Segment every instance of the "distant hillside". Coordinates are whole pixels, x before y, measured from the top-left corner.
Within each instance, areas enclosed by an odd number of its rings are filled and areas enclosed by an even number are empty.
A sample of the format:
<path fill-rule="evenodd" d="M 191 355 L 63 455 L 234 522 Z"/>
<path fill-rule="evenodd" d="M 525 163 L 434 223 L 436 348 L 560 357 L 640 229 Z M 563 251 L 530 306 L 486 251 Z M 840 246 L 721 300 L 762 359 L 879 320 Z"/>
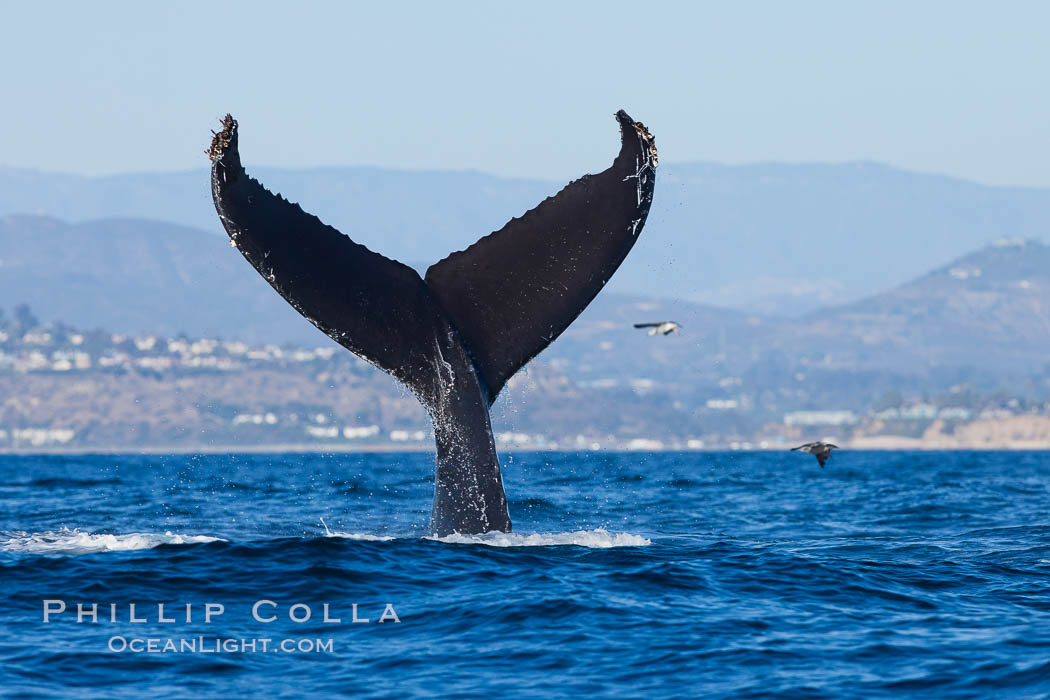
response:
<path fill-rule="evenodd" d="M 176 334 L 180 333 L 273 342 L 297 339 L 314 344 L 324 342 L 324 337 L 287 305 L 223 238 L 195 229 L 152 221 L 124 219 L 93 221 L 73 225 L 51 218 L 32 216 L 0 217 L 0 305 L 9 310 L 18 303 L 28 303 L 37 315 L 46 320 L 71 320 L 84 328 L 102 327 L 116 332 Z"/>
<path fill-rule="evenodd" d="M 660 298 L 680 298 L 754 311 L 798 316 L 820 305 L 858 299 L 915 277 L 942 263 L 1003 237 L 1047 240 L 1050 229 L 1050 190 L 991 187 L 940 176 L 911 173 L 874 164 L 730 166 L 698 163 L 662 165 L 650 220 L 636 247 L 610 284 L 611 291 Z M 304 170 L 253 168 L 248 169 L 265 183 L 369 247 L 404 261 L 425 265 L 466 246 L 560 189 L 566 183 L 497 177 L 471 172 L 406 172 L 367 168 L 331 168 Z M 207 171 L 87 178 L 14 169 L 0 169 L 0 215 L 22 213 L 45 215 L 76 222 L 102 218 L 129 217 L 168 221 L 218 234 L 221 230 L 211 204 Z M 0 257 L 9 257 L 13 251 L 0 248 Z"/>
<path fill-rule="evenodd" d="M 691 382 L 711 382 L 748 372 L 795 374 L 799 366 L 817 371 L 888 372 L 921 377 L 946 368 L 974 367 L 997 375 L 1043 368 L 1050 343 L 1050 247 L 1031 241 L 998 244 L 970 253 L 904 284 L 859 301 L 828 307 L 796 320 L 752 314 L 685 301 L 662 300 L 605 291 L 542 357 L 572 365 L 572 377 L 594 381 L 624 373 L 626 358 L 646 358 L 637 370 L 643 375 L 668 381 L 687 373 Z M 179 333 L 259 342 L 295 342 L 314 345 L 330 342 L 288 306 L 221 237 L 200 230 L 150 221 L 122 219 L 70 224 L 44 217 L 11 216 L 0 219 L 0 308 L 27 302 L 40 318 L 128 333 Z M 629 327 L 636 321 L 667 318 L 684 323 L 683 335 L 654 339 Z"/>
<path fill-rule="evenodd" d="M 797 348 L 819 346 L 834 358 L 828 363 L 846 366 L 902 367 L 920 362 L 929 366 L 973 365 L 987 369 L 1015 370 L 1050 366 L 1050 247 L 1038 242 L 1018 240 L 1001 242 L 958 259 L 896 289 L 853 303 L 809 315 L 794 330 L 792 341 Z"/>
<path fill-rule="evenodd" d="M 578 381 L 628 387 L 628 376 L 681 385 L 700 392 L 721 391 L 727 398 L 757 390 L 777 392 L 780 402 L 805 388 L 805 408 L 871 402 L 883 391 L 943 391 L 955 384 L 970 384 L 986 390 L 1026 387 L 1033 395 L 1046 393 L 1049 385 L 1025 385 L 1050 369 L 1050 247 L 1036 242 L 1012 242 L 983 248 L 900 286 L 858 302 L 827 308 L 798 320 L 752 315 L 683 302 L 641 299 L 614 295 L 602 295 L 541 358 Z M 653 337 L 629 327 L 634 321 L 673 319 L 683 324 L 681 336 Z"/>

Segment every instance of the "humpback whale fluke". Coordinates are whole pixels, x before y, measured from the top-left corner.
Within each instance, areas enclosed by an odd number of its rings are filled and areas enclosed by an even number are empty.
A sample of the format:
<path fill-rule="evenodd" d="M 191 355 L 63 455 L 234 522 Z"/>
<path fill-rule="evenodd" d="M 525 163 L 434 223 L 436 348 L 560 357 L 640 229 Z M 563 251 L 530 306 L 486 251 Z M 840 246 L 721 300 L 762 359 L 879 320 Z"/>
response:
<path fill-rule="evenodd" d="M 616 115 L 621 131 L 621 150 L 610 168 L 596 175 L 585 175 L 499 230 L 429 267 L 424 278 L 408 266 L 374 253 L 249 177 L 240 163 L 237 121 L 227 114 L 207 153 L 212 161 L 211 185 L 216 210 L 233 244 L 286 301 L 332 339 L 401 381 L 423 403 L 432 418 L 438 448 L 431 530 L 438 536 L 512 530 L 487 411 L 509 378 L 561 334 L 594 298 L 628 254 L 643 226 L 653 198 L 657 157 L 654 139 L 647 129 L 620 110 Z"/>

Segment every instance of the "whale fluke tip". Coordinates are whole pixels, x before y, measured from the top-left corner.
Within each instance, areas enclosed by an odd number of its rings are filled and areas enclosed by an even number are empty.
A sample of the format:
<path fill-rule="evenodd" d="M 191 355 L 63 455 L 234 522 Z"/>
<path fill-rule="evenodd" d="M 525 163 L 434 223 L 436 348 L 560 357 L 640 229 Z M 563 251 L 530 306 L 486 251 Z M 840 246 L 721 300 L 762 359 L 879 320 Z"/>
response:
<path fill-rule="evenodd" d="M 205 153 L 209 156 L 210 160 L 214 161 L 221 160 L 232 143 L 235 151 L 236 149 L 236 139 L 237 121 L 233 118 L 231 114 L 227 113 L 222 121 L 222 130 L 218 132 L 213 132 L 213 137 L 209 147 Z"/>
<path fill-rule="evenodd" d="M 658 167 L 658 157 L 655 143 L 655 139 L 646 126 L 640 121 L 636 122 L 627 114 L 625 110 L 621 109 L 616 112 L 615 116 L 620 125 L 625 137 L 628 132 L 626 127 L 633 127 L 645 145 L 649 152 L 652 168 Z"/>
<path fill-rule="evenodd" d="M 615 113 L 615 117 L 621 125 L 633 125 L 634 123 L 633 119 L 627 114 L 625 110 L 621 109 Z"/>

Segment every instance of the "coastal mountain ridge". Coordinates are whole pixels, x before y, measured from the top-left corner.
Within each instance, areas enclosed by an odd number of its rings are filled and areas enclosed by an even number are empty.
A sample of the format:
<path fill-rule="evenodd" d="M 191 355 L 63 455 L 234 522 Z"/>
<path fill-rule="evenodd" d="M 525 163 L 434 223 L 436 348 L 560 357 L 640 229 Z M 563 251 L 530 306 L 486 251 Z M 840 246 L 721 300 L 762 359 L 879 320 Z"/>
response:
<path fill-rule="evenodd" d="M 915 173 L 864 162 L 836 164 L 762 164 L 735 166 L 706 163 L 666 163 L 660 167 L 654 204 L 643 236 L 609 285 L 611 292 L 708 303 L 752 312 L 799 316 L 820 306 L 858 300 L 918 276 L 944 262 L 1005 237 L 1046 240 L 1050 225 L 1050 189 L 994 187 L 943 176 Z M 402 261 L 429 264 L 466 247 L 559 190 L 566 182 L 492 176 L 476 172 L 402 171 L 366 167 L 291 169 L 248 166 L 249 171 L 274 192 L 279 192 L 373 250 Z M 221 229 L 212 205 L 206 170 L 87 177 L 0 167 L 0 216 L 25 213 L 53 217 L 78 224 L 97 219 L 146 218 L 197 228 L 221 239 Z M 202 256 L 207 247 L 200 243 L 191 253 Z M 609 164 L 595 163 L 593 173 Z"/>

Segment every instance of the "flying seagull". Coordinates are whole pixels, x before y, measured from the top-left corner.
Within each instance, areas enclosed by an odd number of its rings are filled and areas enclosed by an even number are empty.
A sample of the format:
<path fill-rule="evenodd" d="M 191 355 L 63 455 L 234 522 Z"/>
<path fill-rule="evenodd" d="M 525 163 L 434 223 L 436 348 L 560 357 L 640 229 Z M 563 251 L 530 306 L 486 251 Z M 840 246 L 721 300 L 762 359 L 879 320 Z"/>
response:
<path fill-rule="evenodd" d="M 664 322 L 646 323 L 638 323 L 634 324 L 634 328 L 649 328 L 648 335 L 652 336 L 658 334 L 667 335 L 673 332 L 677 334 L 681 325 L 673 321 L 662 321 Z"/>
<path fill-rule="evenodd" d="M 806 453 L 813 454 L 822 468 L 823 468 L 827 460 L 831 458 L 831 449 L 839 449 L 837 445 L 820 441 L 805 444 L 797 447 L 791 448 L 791 451 L 800 451 Z"/>

